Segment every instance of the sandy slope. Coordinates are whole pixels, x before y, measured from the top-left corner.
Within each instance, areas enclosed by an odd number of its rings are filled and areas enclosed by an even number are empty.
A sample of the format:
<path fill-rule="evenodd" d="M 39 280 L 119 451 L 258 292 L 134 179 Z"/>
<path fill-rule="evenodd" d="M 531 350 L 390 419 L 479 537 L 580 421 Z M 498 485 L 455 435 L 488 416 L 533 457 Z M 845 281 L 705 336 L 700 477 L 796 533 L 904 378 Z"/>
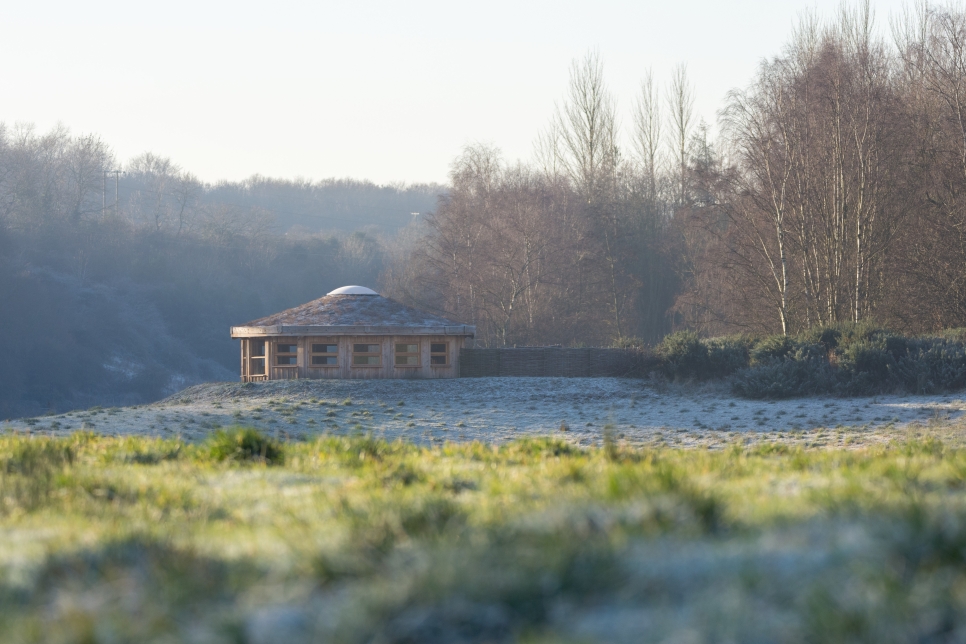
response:
<path fill-rule="evenodd" d="M 937 419 L 958 419 L 966 409 L 966 396 L 884 396 L 873 398 L 810 398 L 781 401 L 754 401 L 731 397 L 723 386 L 658 388 L 639 380 L 603 378 L 579 379 L 551 378 L 485 378 L 430 381 L 292 381 L 249 384 L 212 383 L 191 387 L 163 401 L 144 406 L 87 411 L 4 422 L 5 431 L 28 431 L 60 434 L 84 428 L 107 435 L 139 434 L 202 439 L 217 427 L 241 424 L 259 427 L 275 435 L 306 438 L 322 433 L 372 431 L 389 439 L 404 438 L 423 443 L 472 440 L 499 442 L 527 435 L 557 434 L 580 445 L 600 442 L 606 425 L 611 425 L 617 438 L 634 443 L 664 442 L 685 445 L 718 444 L 744 438 L 776 437 L 819 444 L 857 444 L 899 436 L 913 423 L 927 424 Z"/>

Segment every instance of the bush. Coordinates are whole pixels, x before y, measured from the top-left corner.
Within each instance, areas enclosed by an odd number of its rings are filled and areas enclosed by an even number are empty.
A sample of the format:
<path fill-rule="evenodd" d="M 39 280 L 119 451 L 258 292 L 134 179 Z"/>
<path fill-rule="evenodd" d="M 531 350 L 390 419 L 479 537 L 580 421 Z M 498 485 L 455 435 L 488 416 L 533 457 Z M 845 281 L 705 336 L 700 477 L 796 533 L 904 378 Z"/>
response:
<path fill-rule="evenodd" d="M 740 336 L 733 336 L 702 340 L 693 331 L 682 331 L 667 336 L 659 346 L 657 351 L 662 363 L 662 370 L 666 377 L 674 380 L 723 378 L 731 375 L 748 364 L 749 348 L 753 340 Z"/>
<path fill-rule="evenodd" d="M 793 396 L 827 394 L 845 395 L 871 395 L 899 390 L 921 393 L 935 393 L 966 388 L 966 329 L 949 330 L 933 337 L 910 337 L 895 333 L 869 322 L 814 327 L 796 336 L 773 335 L 758 339 L 742 336 L 733 336 L 701 340 L 694 332 L 684 331 L 667 336 L 658 348 L 663 374 L 672 379 L 701 379 L 734 377 L 733 387 L 736 394 L 753 398 L 784 398 Z"/>
<path fill-rule="evenodd" d="M 74 461 L 74 452 L 69 445 L 55 439 L 35 437 L 13 437 L 0 440 L 0 511 L 8 511 L 15 507 L 28 511 L 35 510 L 46 502 L 57 483 L 58 476 Z"/>
<path fill-rule="evenodd" d="M 281 445 L 265 436 L 256 429 L 236 427 L 226 430 L 218 430 L 209 440 L 209 454 L 211 458 L 217 461 L 229 460 L 239 462 L 262 462 L 268 464 L 281 464 L 285 460 Z"/>
<path fill-rule="evenodd" d="M 793 356 L 782 359 L 773 358 L 737 373 L 732 385 L 735 393 L 740 396 L 759 399 L 768 398 L 785 398 L 828 393 L 834 389 L 836 378 L 831 366 L 826 360 L 817 359 L 797 360 Z"/>
<path fill-rule="evenodd" d="M 750 352 L 751 366 L 761 363 L 769 363 L 776 360 L 783 360 L 793 349 L 795 344 L 792 338 L 788 336 L 775 335 L 777 336 L 768 336 L 760 340 L 754 344 Z"/>
<path fill-rule="evenodd" d="M 867 340 L 863 340 L 849 344 L 842 353 L 838 365 L 843 377 L 843 393 L 857 394 L 872 393 L 881 388 L 895 377 L 896 360 L 886 347 L 884 342 L 874 343 Z"/>
<path fill-rule="evenodd" d="M 745 336 L 728 336 L 720 338 L 714 338 L 701 341 L 707 351 L 707 365 L 709 377 L 720 378 L 728 377 L 748 366 L 753 339 Z"/>
<path fill-rule="evenodd" d="M 811 328 L 803 334 L 803 339 L 813 344 L 821 344 L 825 350 L 827 354 L 832 353 L 839 345 L 842 335 L 841 327 L 837 326 L 817 326 Z"/>
<path fill-rule="evenodd" d="M 62 469 L 73 462 L 74 453 L 69 444 L 48 438 L 15 437 L 4 441 L 2 456 L 0 456 L 0 470 L 4 474 L 15 474 L 31 476 Z"/>
<path fill-rule="evenodd" d="M 710 372 L 707 349 L 694 331 L 680 331 L 665 337 L 658 348 L 658 352 L 663 362 L 663 371 L 668 378 L 678 380 L 696 378 L 706 378 Z"/>
<path fill-rule="evenodd" d="M 827 359 L 828 352 L 823 344 L 819 342 L 813 342 L 806 338 L 798 338 L 791 336 L 774 335 L 766 337 L 754 343 L 749 352 L 751 366 L 762 363 L 768 363 L 775 360 L 804 360 L 808 361 Z"/>
<path fill-rule="evenodd" d="M 917 393 L 934 393 L 964 388 L 966 384 L 966 349 L 962 342 L 952 342 L 942 338 L 911 340 L 905 354 L 898 359 L 894 368 L 896 382 L 904 388 Z"/>

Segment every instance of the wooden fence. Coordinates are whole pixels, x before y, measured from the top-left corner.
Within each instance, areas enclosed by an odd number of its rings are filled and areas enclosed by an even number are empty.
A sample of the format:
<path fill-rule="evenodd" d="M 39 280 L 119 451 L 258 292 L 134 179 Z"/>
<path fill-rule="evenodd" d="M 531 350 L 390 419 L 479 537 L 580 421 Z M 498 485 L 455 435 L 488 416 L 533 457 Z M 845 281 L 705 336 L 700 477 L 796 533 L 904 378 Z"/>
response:
<path fill-rule="evenodd" d="M 546 347 L 521 347 L 523 348 L 461 349 L 459 360 L 461 377 L 644 377 L 659 365 L 652 352 L 640 349 L 578 348 Z"/>

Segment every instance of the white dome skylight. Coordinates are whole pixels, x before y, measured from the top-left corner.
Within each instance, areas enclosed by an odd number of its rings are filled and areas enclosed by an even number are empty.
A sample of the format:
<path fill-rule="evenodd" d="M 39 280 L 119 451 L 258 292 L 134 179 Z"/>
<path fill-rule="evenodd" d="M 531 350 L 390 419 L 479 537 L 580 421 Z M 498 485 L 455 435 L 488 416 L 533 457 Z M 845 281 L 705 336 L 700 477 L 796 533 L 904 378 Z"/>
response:
<path fill-rule="evenodd" d="M 355 285 L 351 285 L 349 286 L 345 286 L 335 289 L 326 295 L 378 295 L 378 293 L 366 287 Z"/>

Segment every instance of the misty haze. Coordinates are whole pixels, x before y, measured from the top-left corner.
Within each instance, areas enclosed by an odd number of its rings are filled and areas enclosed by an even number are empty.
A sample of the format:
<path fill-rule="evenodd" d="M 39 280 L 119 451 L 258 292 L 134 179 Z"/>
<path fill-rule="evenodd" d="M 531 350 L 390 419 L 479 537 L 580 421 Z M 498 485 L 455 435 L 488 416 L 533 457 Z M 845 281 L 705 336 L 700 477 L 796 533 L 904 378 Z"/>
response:
<path fill-rule="evenodd" d="M 778 3 L 577 3 L 439 7 L 396 5 L 189 6 L 177 0 L 155 15 L 139 7 L 5 7 L 9 97 L 0 102 L 0 326 L 6 337 L 0 374 L 0 642 L 439 642 L 966 642 L 966 6 L 859 2 L 792 13 Z"/>

